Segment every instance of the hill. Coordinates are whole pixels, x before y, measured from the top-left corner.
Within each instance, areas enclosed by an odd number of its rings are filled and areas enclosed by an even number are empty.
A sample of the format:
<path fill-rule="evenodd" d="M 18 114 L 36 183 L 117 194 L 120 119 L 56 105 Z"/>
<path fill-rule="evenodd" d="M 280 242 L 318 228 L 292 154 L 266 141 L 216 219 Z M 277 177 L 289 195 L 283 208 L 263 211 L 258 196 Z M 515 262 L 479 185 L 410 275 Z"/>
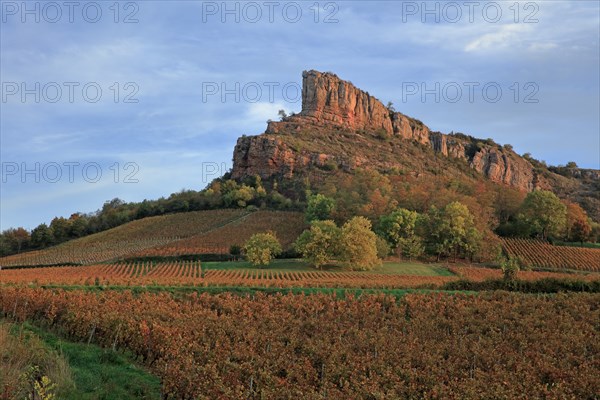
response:
<path fill-rule="evenodd" d="M 256 136 L 243 136 L 237 140 L 233 156 L 232 178 L 241 180 L 258 175 L 265 180 L 276 181 L 284 185 L 291 180 L 298 182 L 306 180 L 317 186 L 326 181 L 328 176 L 365 169 L 375 170 L 385 175 L 400 175 L 419 180 L 457 178 L 472 182 L 486 180 L 527 192 L 536 189 L 551 190 L 560 196 L 579 203 L 595 221 L 600 221 L 600 171 L 572 168 L 567 171 L 549 170 L 543 162 L 516 154 L 510 145 L 500 146 L 490 139 L 479 139 L 463 134 L 447 134 L 431 131 L 424 123 L 385 106 L 379 100 L 333 74 L 311 70 L 303 72 L 302 110 L 299 114 L 288 116 L 277 122 L 270 121 L 265 132 Z"/>
<path fill-rule="evenodd" d="M 282 244 L 288 246 L 299 234 L 303 227 L 303 217 L 302 213 L 265 211 L 250 212 L 243 209 L 225 209 L 172 214 L 145 218 L 127 223 L 118 227 L 42 250 L 23 253 L 0 258 L 0 267 L 21 266 L 73 264 L 90 264 L 141 255 L 159 255 L 164 256 L 186 254 L 202 254 L 206 252 L 228 251 L 231 244 L 243 244 L 246 239 L 254 233 L 274 230 L 282 239 Z"/>

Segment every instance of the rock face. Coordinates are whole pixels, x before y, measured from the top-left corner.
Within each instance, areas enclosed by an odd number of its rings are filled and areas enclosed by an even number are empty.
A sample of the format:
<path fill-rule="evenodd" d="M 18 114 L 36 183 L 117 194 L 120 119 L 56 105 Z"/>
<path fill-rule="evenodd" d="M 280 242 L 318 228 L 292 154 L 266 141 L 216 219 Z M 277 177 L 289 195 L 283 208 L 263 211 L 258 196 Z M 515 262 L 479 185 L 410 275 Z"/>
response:
<path fill-rule="evenodd" d="M 303 72 L 302 99 L 302 110 L 298 117 L 310 122 L 323 125 L 330 124 L 355 131 L 362 130 L 384 130 L 389 133 L 393 132 L 389 111 L 380 101 L 359 89 L 349 82 L 343 81 L 333 74 L 319 72 L 312 70 Z"/>
<path fill-rule="evenodd" d="M 239 138 L 234 151 L 232 177 L 236 179 L 257 175 L 266 178 L 277 176 L 289 178 L 312 167 L 321 168 L 333 163 L 347 171 L 360 166 L 369 166 L 386 169 L 403 166 L 391 159 L 379 164 L 357 151 L 379 145 L 390 137 L 403 139 L 431 147 L 435 152 L 450 158 L 464 159 L 473 169 L 495 182 L 510 185 L 526 191 L 548 186 L 535 172 L 531 163 L 509 150 L 462 135 L 449 135 L 432 131 L 420 121 L 390 110 L 374 97 L 332 74 L 312 70 L 303 72 L 302 111 L 281 121 L 269 123 L 265 134 Z M 304 149 L 310 147 L 311 139 L 302 137 L 307 132 L 312 132 L 312 139 L 321 132 L 343 136 L 347 146 Z M 291 145 L 290 136 L 302 141 L 308 146 Z M 355 154 L 348 155 L 350 146 Z"/>
<path fill-rule="evenodd" d="M 531 164 L 522 158 L 512 157 L 508 154 L 501 152 L 496 148 L 483 148 L 474 155 L 470 162 L 470 164 L 473 168 L 487 177 L 494 182 L 507 184 L 516 187 L 529 191 L 535 189 L 535 176 Z"/>

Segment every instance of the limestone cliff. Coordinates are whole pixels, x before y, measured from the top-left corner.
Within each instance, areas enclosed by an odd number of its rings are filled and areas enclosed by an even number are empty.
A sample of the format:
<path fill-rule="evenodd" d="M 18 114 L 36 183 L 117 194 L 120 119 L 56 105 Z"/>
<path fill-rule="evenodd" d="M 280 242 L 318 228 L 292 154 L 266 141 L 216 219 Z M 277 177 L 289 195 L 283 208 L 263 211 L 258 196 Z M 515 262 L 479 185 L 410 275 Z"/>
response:
<path fill-rule="evenodd" d="M 532 164 L 506 147 L 502 147 L 489 140 L 481 140 L 468 136 L 433 132 L 420 121 L 389 109 L 379 100 L 333 74 L 311 70 L 303 72 L 302 112 L 275 122 L 269 122 L 265 133 L 257 136 L 244 136 L 238 139 L 234 152 L 232 176 L 235 180 L 257 175 L 267 179 L 273 177 L 291 178 L 309 174 L 313 171 L 329 171 L 338 169 L 349 171 L 358 167 L 379 169 L 385 171 L 402 169 L 415 176 L 422 175 L 428 167 L 431 171 L 429 150 L 435 157 L 463 163 L 495 183 L 509 185 L 525 191 L 530 191 L 536 188 L 551 189 L 555 186 L 569 187 L 571 191 L 576 191 L 577 184 Z M 438 166 L 439 173 L 449 172 Z M 587 172 L 585 176 L 599 176 Z"/>
<path fill-rule="evenodd" d="M 495 182 L 507 184 L 526 190 L 532 190 L 535 186 L 535 175 L 531 164 L 513 153 L 496 148 L 483 147 L 472 154 L 468 154 L 473 144 L 463 139 L 432 131 L 421 122 L 397 112 L 390 111 L 377 99 L 331 73 L 321 73 L 313 70 L 303 72 L 302 112 L 278 122 L 269 122 L 266 134 L 298 133 L 309 130 L 338 129 L 365 134 L 369 132 L 381 135 L 391 135 L 430 146 L 433 150 L 445 156 L 466 160 L 474 169 Z M 296 152 L 286 144 L 285 139 L 279 139 L 275 136 L 260 135 L 251 137 L 243 137 L 239 139 L 234 152 L 233 178 L 241 178 L 245 176 L 259 175 L 265 178 L 275 175 L 292 177 L 294 172 L 313 165 L 321 167 L 330 160 L 343 160 L 347 154 L 326 154 L 327 149 L 317 152 Z M 347 160 L 346 164 L 361 165 L 360 161 Z"/>

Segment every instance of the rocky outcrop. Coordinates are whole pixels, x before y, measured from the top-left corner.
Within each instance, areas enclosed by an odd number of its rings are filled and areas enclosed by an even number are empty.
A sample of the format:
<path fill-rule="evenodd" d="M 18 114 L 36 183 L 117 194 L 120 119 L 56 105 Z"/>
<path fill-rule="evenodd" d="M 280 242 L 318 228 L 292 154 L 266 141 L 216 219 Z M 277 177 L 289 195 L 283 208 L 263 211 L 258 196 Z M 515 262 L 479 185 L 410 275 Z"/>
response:
<path fill-rule="evenodd" d="M 401 162 L 387 159 L 379 164 L 360 153 L 361 149 L 374 147 L 391 138 L 409 140 L 432 148 L 435 152 L 450 158 L 464 159 L 472 168 L 493 181 L 529 191 L 537 187 L 546 187 L 543 179 L 537 176 L 531 163 L 509 150 L 492 143 L 484 143 L 463 135 L 449 135 L 432 131 L 420 121 L 389 109 L 373 96 L 355 87 L 352 83 L 342 80 L 332 73 L 322 73 L 314 70 L 303 72 L 302 111 L 281 121 L 268 123 L 266 134 L 240 138 L 235 146 L 232 175 L 235 179 L 257 175 L 267 178 L 273 176 L 292 177 L 297 173 L 315 167 L 327 170 L 329 166 L 349 170 L 361 166 L 369 166 L 384 169 L 402 167 Z M 309 144 L 319 133 L 343 137 L 347 144 L 343 146 L 316 148 Z M 307 146 L 290 145 L 290 136 L 304 142 Z M 347 154 L 350 145 L 355 152 L 351 155 Z M 313 134 L 305 137 L 307 131 Z"/>
<path fill-rule="evenodd" d="M 429 128 L 419 121 L 408 117 L 398 112 L 392 113 L 392 122 L 393 134 L 401 137 L 405 139 L 414 140 L 423 144 L 427 144 L 430 142 L 429 135 Z"/>
<path fill-rule="evenodd" d="M 512 157 L 510 153 L 506 153 L 494 147 L 485 147 L 475 153 L 469 164 L 476 170 L 495 182 L 509 185 L 529 191 L 535 189 L 535 175 L 531 166 L 526 160 L 516 157 Z"/>
<path fill-rule="evenodd" d="M 327 73 L 322 73 L 312 70 L 303 72 L 302 99 L 302 111 L 297 117 L 319 125 L 331 124 L 355 131 L 360 130 L 384 130 L 389 133 L 393 131 L 388 109 L 377 99 L 365 92 L 355 87 L 352 83 L 339 79 L 335 74 Z"/>
<path fill-rule="evenodd" d="M 287 178 L 291 178 L 297 166 L 304 166 L 308 163 L 300 154 L 293 151 L 281 140 L 271 136 L 260 135 L 251 137 L 245 136 L 238 138 L 234 151 L 234 167 L 232 171 L 232 178 L 239 179 L 245 176 L 253 176 L 258 175 L 265 178 L 276 175 L 281 175 Z"/>

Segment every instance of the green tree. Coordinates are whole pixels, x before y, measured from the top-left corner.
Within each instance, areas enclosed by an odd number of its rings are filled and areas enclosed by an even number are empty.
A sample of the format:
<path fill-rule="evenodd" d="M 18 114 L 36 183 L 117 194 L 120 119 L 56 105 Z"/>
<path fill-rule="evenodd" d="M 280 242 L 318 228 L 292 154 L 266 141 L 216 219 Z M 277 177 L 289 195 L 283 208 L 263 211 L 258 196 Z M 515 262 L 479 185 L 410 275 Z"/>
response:
<path fill-rule="evenodd" d="M 425 247 L 424 246 L 423 241 L 418 235 L 413 235 L 407 238 L 401 238 L 398 245 L 398 249 L 402 255 L 410 260 L 420 257 L 424 252 Z"/>
<path fill-rule="evenodd" d="M 38 248 L 44 248 L 51 245 L 54 241 L 53 233 L 51 229 L 44 223 L 42 223 L 32 230 L 31 237 L 31 243 L 33 247 Z"/>
<path fill-rule="evenodd" d="M 326 220 L 330 219 L 335 207 L 335 202 L 332 198 L 319 194 L 315 195 L 311 195 L 308 197 L 308 201 L 306 213 L 306 219 L 309 223 L 315 220 Z"/>
<path fill-rule="evenodd" d="M 341 231 L 340 240 L 339 259 L 345 267 L 354 270 L 370 270 L 382 264 L 377 255 L 376 235 L 371 229 L 371 223 L 367 218 L 358 216 L 351 219 L 342 226 Z"/>
<path fill-rule="evenodd" d="M 529 225 L 532 233 L 544 240 L 550 237 L 560 236 L 565 229 L 566 223 L 567 208 L 558 198 L 555 194 L 549 191 L 541 190 L 535 190 L 527 195 L 522 205 L 520 213 L 517 217 Z"/>
<path fill-rule="evenodd" d="M 56 217 L 52 219 L 50 226 L 53 232 L 54 239 L 56 244 L 61 243 L 68 240 L 71 227 L 71 222 L 63 217 Z"/>
<path fill-rule="evenodd" d="M 321 221 L 316 220 L 311 223 L 310 229 L 303 232 L 298 238 L 295 245 L 297 251 L 309 262 L 316 268 L 320 268 L 337 257 L 339 248 L 340 230 L 333 221 L 329 220 Z"/>
<path fill-rule="evenodd" d="M 400 208 L 387 215 L 382 216 L 379 223 L 378 232 L 397 250 L 399 254 L 410 259 L 418 257 L 422 254 L 424 249 L 422 240 L 416 233 L 416 226 L 419 215 L 417 212 L 408 210 L 403 208 Z"/>
<path fill-rule="evenodd" d="M 452 255 L 455 261 L 460 254 L 471 257 L 481 243 L 482 234 L 476 228 L 473 216 L 465 205 L 457 201 L 447 204 L 441 211 L 434 207 L 430 211 L 430 221 L 429 240 L 439 260 L 441 255 Z"/>
<path fill-rule="evenodd" d="M 383 259 L 387 257 L 392 253 L 390 245 L 387 240 L 382 237 L 378 235 L 377 234 L 376 238 L 377 256 L 381 259 Z"/>
<path fill-rule="evenodd" d="M 244 251 L 248 260 L 255 266 L 265 266 L 270 264 L 271 260 L 282 252 L 281 244 L 272 232 L 267 232 L 265 233 L 259 233 L 252 235 L 244 245 Z"/>

